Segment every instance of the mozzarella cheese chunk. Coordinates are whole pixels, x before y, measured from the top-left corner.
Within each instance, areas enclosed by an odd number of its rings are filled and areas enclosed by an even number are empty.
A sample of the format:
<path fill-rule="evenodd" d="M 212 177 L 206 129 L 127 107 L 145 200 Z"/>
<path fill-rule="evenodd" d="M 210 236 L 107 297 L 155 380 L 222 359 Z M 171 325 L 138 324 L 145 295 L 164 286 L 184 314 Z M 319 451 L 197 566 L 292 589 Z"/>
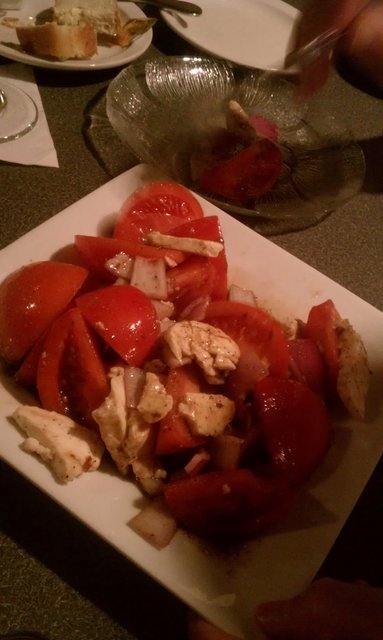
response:
<path fill-rule="evenodd" d="M 235 409 L 235 403 L 224 395 L 219 394 L 197 393 L 188 392 L 184 395 L 181 401 L 178 405 L 178 411 L 186 420 L 192 433 L 196 435 L 209 436 L 217 436 L 221 434 L 234 417 Z"/>
<path fill-rule="evenodd" d="M 353 328 L 347 320 L 342 320 L 337 328 L 339 353 L 339 368 L 337 382 L 337 388 L 338 394 L 342 402 L 352 417 L 362 420 L 365 418 L 366 406 L 366 402 L 370 379 L 370 373 L 367 355 L 363 342 L 360 336 Z"/>
<path fill-rule="evenodd" d="M 208 324 L 194 320 L 185 320 L 173 324 L 163 334 L 163 356 L 166 363 L 169 367 L 179 367 L 194 361 L 201 367 L 208 382 L 215 384 L 223 383 L 228 373 L 236 368 L 240 355 L 240 351 L 237 343 L 221 330 Z"/>
<path fill-rule="evenodd" d="M 149 423 L 157 422 L 167 415 L 173 405 L 173 399 L 171 395 L 166 393 L 166 389 L 156 374 L 151 372 L 146 372 L 145 377 L 145 382 L 139 402 L 137 406 L 137 409 L 145 421 Z"/>
<path fill-rule="evenodd" d="M 169 235 L 156 231 L 151 231 L 146 236 L 146 241 L 153 246 L 179 250 L 198 255 L 209 257 L 217 257 L 223 249 L 223 245 L 221 242 L 198 239 L 199 238 L 180 237 Z"/>
<path fill-rule="evenodd" d="M 23 405 L 16 409 L 13 416 L 18 426 L 28 435 L 21 447 L 28 453 L 36 453 L 48 464 L 59 481 L 65 483 L 74 479 L 86 471 L 92 471 L 99 467 L 104 450 L 104 446 L 99 435 L 90 429 L 78 424 L 68 417 L 54 412 L 47 411 L 39 407 Z"/>
<path fill-rule="evenodd" d="M 156 436 L 156 431 L 143 417 L 137 409 L 127 407 L 126 400 L 124 377 L 124 367 L 113 367 L 110 372 L 111 385 L 109 394 L 101 405 L 92 414 L 98 425 L 102 439 L 107 449 L 120 472 L 125 476 L 132 469 L 137 479 L 146 492 L 154 494 L 160 490 L 162 480 L 167 474 L 157 464 L 154 451 Z"/>

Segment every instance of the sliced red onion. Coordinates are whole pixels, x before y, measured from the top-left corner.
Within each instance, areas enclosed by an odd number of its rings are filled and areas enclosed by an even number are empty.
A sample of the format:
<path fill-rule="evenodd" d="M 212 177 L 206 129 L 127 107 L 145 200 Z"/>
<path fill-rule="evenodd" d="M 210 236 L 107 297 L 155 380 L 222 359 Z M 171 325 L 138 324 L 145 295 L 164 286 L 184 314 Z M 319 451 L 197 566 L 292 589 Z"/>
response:
<path fill-rule="evenodd" d="M 244 441 L 243 439 L 231 434 L 222 434 L 211 440 L 211 462 L 214 468 L 218 470 L 229 470 L 238 468 L 242 452 Z"/>
<path fill-rule="evenodd" d="M 185 307 L 179 315 L 179 319 L 203 321 L 205 318 L 206 310 L 211 300 L 209 296 L 202 296 L 195 299 Z"/>
<path fill-rule="evenodd" d="M 120 252 L 105 262 L 105 268 L 111 273 L 118 278 L 123 278 L 126 282 L 126 280 L 130 280 L 133 268 L 134 258 L 123 252 Z"/>
<path fill-rule="evenodd" d="M 229 289 L 228 295 L 228 299 L 231 301 L 239 302 L 253 306 L 257 306 L 257 301 L 254 293 L 250 290 L 245 289 L 234 284 L 232 284 Z"/>
<path fill-rule="evenodd" d="M 153 300 L 152 302 L 157 314 L 158 320 L 162 320 L 166 318 L 170 318 L 174 313 L 175 308 L 173 302 L 166 300 Z"/>
<path fill-rule="evenodd" d="M 206 449 L 202 449 L 197 452 L 193 454 L 192 458 L 189 461 L 184 467 L 185 472 L 190 476 L 194 476 L 198 474 L 206 465 L 210 460 L 210 454 Z"/>
<path fill-rule="evenodd" d="M 165 261 L 163 259 L 155 260 L 149 260 L 140 256 L 136 256 L 130 281 L 131 285 L 139 289 L 145 293 L 151 298 L 157 300 L 166 300 L 168 296 L 167 288 L 166 269 Z"/>
<path fill-rule="evenodd" d="M 162 497 L 158 497 L 153 499 L 135 516 L 130 520 L 129 525 L 133 530 L 150 544 L 159 550 L 165 548 L 170 542 L 178 529 L 178 525 L 176 520 L 169 512 L 164 504 Z"/>
<path fill-rule="evenodd" d="M 129 408 L 136 408 L 137 405 L 140 399 L 145 381 L 145 372 L 141 369 L 137 367 L 130 366 L 124 368 L 124 378 L 126 401 L 126 406 Z"/>

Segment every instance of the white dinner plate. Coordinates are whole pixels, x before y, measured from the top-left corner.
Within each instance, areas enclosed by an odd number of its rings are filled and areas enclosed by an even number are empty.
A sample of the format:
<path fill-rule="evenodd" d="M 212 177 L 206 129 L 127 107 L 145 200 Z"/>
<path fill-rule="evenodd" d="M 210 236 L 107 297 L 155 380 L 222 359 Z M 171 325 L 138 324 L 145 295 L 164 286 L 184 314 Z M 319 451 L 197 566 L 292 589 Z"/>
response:
<path fill-rule="evenodd" d="M 363 425 L 347 418 L 337 418 L 332 445 L 325 460 L 298 500 L 294 510 L 274 532 L 240 547 L 227 556 L 179 530 L 168 548 L 158 552 L 131 530 L 126 524 L 137 511 L 140 493 L 136 485 L 104 466 L 94 473 L 87 473 L 67 485 L 59 485 L 43 462 L 19 449 L 22 437 L 10 419 L 18 403 L 30 400 L 3 372 L 0 379 L 1 455 L 3 459 L 151 576 L 195 610 L 228 632 L 250 640 L 262 638 L 261 634 L 254 631 L 252 620 L 255 603 L 271 598 L 282 598 L 294 595 L 311 581 L 330 549 L 369 478 L 383 451 L 381 379 L 383 368 L 383 314 L 353 294 L 199 197 L 206 213 L 219 215 L 226 243 L 231 281 L 255 291 L 260 303 L 274 311 L 280 319 L 305 318 L 310 307 L 330 297 L 334 300 L 342 316 L 348 317 L 365 341 L 372 371 L 371 418 Z M 1 251 L 0 256 L 1 277 L 30 261 L 49 259 L 73 242 L 74 234 L 100 234 L 109 228 L 122 202 L 132 191 L 143 183 L 160 177 L 156 170 L 140 165 L 119 176 L 50 219 Z"/>
<path fill-rule="evenodd" d="M 72 60 L 58 61 L 31 55 L 21 50 L 14 27 L 5 26 L 0 17 L 0 55 L 13 60 L 37 67 L 52 68 L 59 70 L 96 70 L 124 66 L 141 56 L 150 46 L 152 39 L 152 33 L 151 29 L 135 39 L 129 47 L 111 46 L 98 46 L 98 51 L 91 59 L 83 60 Z M 22 9 L 17 11 L 6 11 L 6 18 L 16 18 L 22 24 L 33 23 L 37 15 L 53 6 L 53 0 L 23 0 Z M 144 19 L 146 16 L 139 7 L 132 3 L 118 2 L 119 7 L 128 18 Z"/>
<path fill-rule="evenodd" d="M 295 22 L 300 12 L 282 0 L 201 0 L 202 14 L 198 16 L 179 14 L 165 10 L 161 11 L 164 21 L 182 38 L 206 52 L 238 64 L 248 67 L 271 70 L 282 70 L 286 54 L 291 50 L 291 41 Z"/>

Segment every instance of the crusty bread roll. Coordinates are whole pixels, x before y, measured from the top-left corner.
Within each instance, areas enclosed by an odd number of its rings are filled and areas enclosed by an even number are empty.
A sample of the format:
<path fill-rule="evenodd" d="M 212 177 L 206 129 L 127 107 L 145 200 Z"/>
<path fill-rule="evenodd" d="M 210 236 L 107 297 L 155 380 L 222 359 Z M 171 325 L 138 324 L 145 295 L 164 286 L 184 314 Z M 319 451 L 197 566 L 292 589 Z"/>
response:
<path fill-rule="evenodd" d="M 97 35 L 95 29 L 88 25 L 66 26 L 56 24 L 58 23 L 50 22 L 42 25 L 28 26 L 20 26 L 16 27 L 16 32 L 22 49 L 29 54 L 54 58 L 59 60 L 76 59 L 86 59 L 92 57 L 97 51 Z"/>

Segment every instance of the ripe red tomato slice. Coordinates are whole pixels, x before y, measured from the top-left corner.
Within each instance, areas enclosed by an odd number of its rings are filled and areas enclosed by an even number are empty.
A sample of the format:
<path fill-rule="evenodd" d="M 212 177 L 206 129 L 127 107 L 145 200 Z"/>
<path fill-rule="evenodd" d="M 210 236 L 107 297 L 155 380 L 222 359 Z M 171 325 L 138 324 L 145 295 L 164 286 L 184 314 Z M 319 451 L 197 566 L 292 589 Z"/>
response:
<path fill-rule="evenodd" d="M 214 471 L 175 481 L 165 485 L 164 492 L 165 501 L 176 520 L 187 530 L 203 536 L 222 540 L 232 538 L 238 539 L 253 536 L 263 531 L 279 520 L 288 510 L 292 503 L 292 491 L 274 478 L 257 476 L 247 469 L 236 469 L 227 471 Z"/>
<path fill-rule="evenodd" d="M 168 270 L 166 275 L 167 279 L 167 283 L 168 299 L 172 301 L 175 305 L 177 314 L 181 313 L 185 307 L 198 298 L 211 296 L 214 287 L 216 276 L 216 272 L 209 258 L 201 256 L 191 256 L 182 263 Z"/>
<path fill-rule="evenodd" d="M 82 286 L 88 274 L 87 270 L 80 266 L 50 261 L 29 264 L 10 274 L 0 285 L 0 355 L 7 361 L 13 363 L 20 361 L 57 316 L 62 313 Z"/>
<path fill-rule="evenodd" d="M 255 384 L 255 401 L 260 418 L 267 448 L 277 470 L 281 471 L 292 483 L 296 484 L 301 482 L 311 475 L 323 458 L 330 444 L 332 428 L 328 412 L 325 405 L 319 396 L 302 383 L 290 379 L 267 377 Z"/>
<path fill-rule="evenodd" d="M 91 412 L 100 405 L 107 394 L 109 387 L 104 365 L 93 333 L 88 327 L 78 309 L 74 307 L 68 310 L 53 322 L 44 341 L 43 348 L 37 368 L 37 388 L 41 404 L 45 409 L 67 415 L 77 421 L 92 424 Z"/>
<path fill-rule="evenodd" d="M 200 239 L 210 241 L 219 242 L 223 245 L 223 249 L 219 255 L 208 259 L 214 271 L 214 278 L 212 284 L 212 289 L 211 293 L 212 299 L 223 299 L 227 297 L 228 286 L 227 277 L 227 261 L 224 246 L 224 241 L 219 220 L 217 216 L 206 216 L 206 217 L 193 220 L 175 228 L 171 231 L 171 235 L 179 237 L 187 237 Z"/>
<path fill-rule="evenodd" d="M 296 338 L 288 341 L 288 345 L 290 357 L 290 373 L 291 377 L 305 384 L 318 394 L 323 396 L 324 388 L 324 380 L 325 376 L 324 363 L 322 356 L 317 346 L 314 341 L 308 338 Z"/>
<path fill-rule="evenodd" d="M 248 355 L 253 350 L 269 371 L 270 375 L 277 376 L 285 376 L 288 370 L 289 358 L 287 339 L 281 324 L 268 313 L 260 308 L 241 303 L 224 300 L 218 300 L 210 303 L 206 310 L 205 321 L 221 329 L 237 342 L 240 348 L 241 352 Z"/>
<path fill-rule="evenodd" d="M 177 405 L 186 392 L 199 392 L 201 389 L 199 378 L 192 365 L 188 365 L 179 368 L 171 369 L 168 375 L 166 386 L 166 390 L 173 398 L 173 407 L 167 415 L 162 419 L 160 423 L 156 446 L 156 451 L 157 455 L 165 455 L 196 447 L 203 443 L 207 439 L 192 434 L 184 418 L 178 412 Z"/>
<path fill-rule="evenodd" d="M 159 325 L 155 309 L 150 299 L 140 290 L 129 285 L 114 286 L 113 285 L 94 290 L 76 298 L 76 303 L 86 319 L 103 339 L 124 361 L 133 366 L 141 366 L 152 351 L 159 336 Z"/>
<path fill-rule="evenodd" d="M 203 217 L 203 209 L 193 194 L 181 185 L 171 182 L 153 182 L 137 189 L 122 205 L 114 230 L 114 237 L 123 238 L 129 238 L 140 242 L 149 231 L 156 230 L 166 234 L 174 227 L 187 220 Z"/>
<path fill-rule="evenodd" d="M 124 253 L 131 257 L 141 256 L 150 260 L 167 259 L 172 263 L 178 263 L 183 261 L 185 257 L 183 252 L 175 250 L 154 247 L 127 239 L 79 235 L 76 235 L 74 245 L 83 262 L 90 271 L 106 282 L 111 282 L 115 280 L 115 276 L 105 267 L 105 262 L 120 253 Z"/>
<path fill-rule="evenodd" d="M 305 331 L 306 336 L 315 342 L 323 356 L 326 370 L 326 378 L 329 394 L 335 397 L 336 393 L 337 380 L 339 368 L 339 357 L 338 338 L 336 328 L 341 318 L 332 300 L 328 300 L 315 306 L 310 310 L 307 321 Z"/>
<path fill-rule="evenodd" d="M 282 155 L 278 146 L 266 139 L 261 139 L 230 157 L 221 161 L 201 177 L 199 182 L 201 190 L 227 199 L 236 203 L 245 205 L 250 200 L 261 196 L 271 189 L 279 177 L 282 165 Z"/>
<path fill-rule="evenodd" d="M 43 348 L 46 333 L 38 338 L 25 357 L 14 376 L 16 382 L 26 387 L 32 387 L 36 386 L 37 380 L 37 373 L 38 365 Z"/>

